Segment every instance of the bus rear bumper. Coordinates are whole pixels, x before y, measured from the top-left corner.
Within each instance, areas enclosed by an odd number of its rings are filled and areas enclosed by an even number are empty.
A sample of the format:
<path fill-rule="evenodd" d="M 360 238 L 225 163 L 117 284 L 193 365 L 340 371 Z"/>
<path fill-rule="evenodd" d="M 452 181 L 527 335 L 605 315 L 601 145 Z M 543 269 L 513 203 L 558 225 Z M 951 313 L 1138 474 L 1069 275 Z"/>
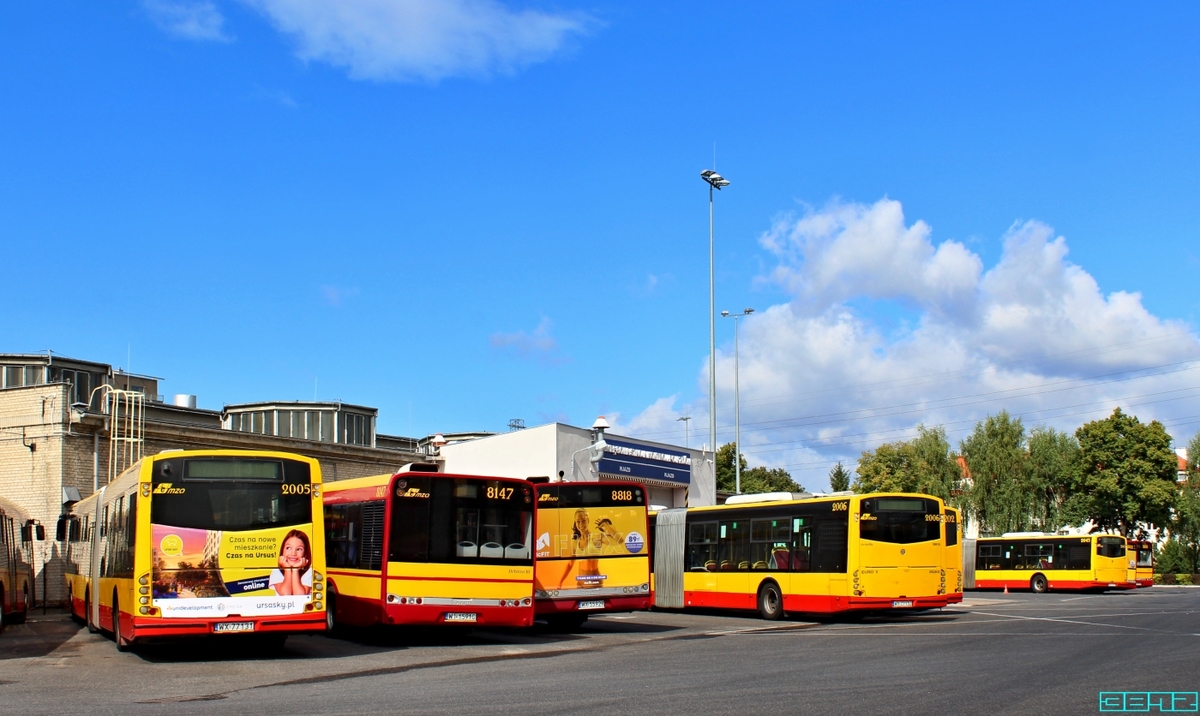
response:
<path fill-rule="evenodd" d="M 324 631 L 326 627 L 325 612 L 321 611 L 302 614 L 265 617 L 250 617 L 243 619 L 235 617 L 223 619 L 173 619 L 154 617 L 132 617 L 133 630 L 132 638 L 136 640 L 216 634 L 216 625 L 223 622 L 251 622 L 255 625 L 252 631 L 234 633 L 247 633 L 298 634 Z"/>
<path fill-rule="evenodd" d="M 928 609 L 945 607 L 949 602 L 948 594 L 923 597 L 892 597 L 884 598 L 862 597 L 849 597 L 849 609 L 854 610 L 875 610 L 896 611 L 908 609 Z"/>
<path fill-rule="evenodd" d="M 531 627 L 534 619 L 534 608 L 532 604 L 525 606 L 494 606 L 464 605 L 458 606 L 415 604 L 400 604 L 390 603 L 385 605 L 384 623 L 396 625 L 438 625 L 476 627 Z"/>
<path fill-rule="evenodd" d="M 552 615 L 577 612 L 596 613 L 637 611 L 651 609 L 651 598 L 649 594 L 644 595 L 600 598 L 593 600 L 563 599 L 538 599 L 535 603 L 536 615 Z M 584 609 L 579 608 L 580 602 L 601 601 L 605 604 L 602 608 Z"/>

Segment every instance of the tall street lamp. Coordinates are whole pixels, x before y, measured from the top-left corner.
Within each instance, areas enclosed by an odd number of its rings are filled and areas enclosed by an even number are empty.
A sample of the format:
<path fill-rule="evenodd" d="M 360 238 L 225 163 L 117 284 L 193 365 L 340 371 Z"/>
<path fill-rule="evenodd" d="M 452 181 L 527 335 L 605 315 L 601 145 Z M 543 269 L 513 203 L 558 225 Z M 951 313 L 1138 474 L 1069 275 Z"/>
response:
<path fill-rule="evenodd" d="M 745 308 L 741 314 L 732 314 L 728 311 L 722 311 L 721 316 L 734 319 L 735 337 L 735 457 L 735 493 L 741 494 L 740 481 L 740 409 L 739 376 L 738 324 L 738 319 L 754 312 L 754 308 Z"/>
<path fill-rule="evenodd" d="M 714 250 L 713 189 L 719 190 L 731 183 L 713 170 L 705 170 L 700 173 L 702 178 L 709 186 L 710 224 L 710 384 L 709 388 L 710 398 L 710 445 L 715 457 L 717 449 L 716 424 L 716 396 L 715 361 L 715 283 Z"/>
<path fill-rule="evenodd" d="M 683 421 L 685 424 L 685 447 L 690 448 L 689 432 L 691 416 L 685 416 L 677 418 L 677 421 Z"/>

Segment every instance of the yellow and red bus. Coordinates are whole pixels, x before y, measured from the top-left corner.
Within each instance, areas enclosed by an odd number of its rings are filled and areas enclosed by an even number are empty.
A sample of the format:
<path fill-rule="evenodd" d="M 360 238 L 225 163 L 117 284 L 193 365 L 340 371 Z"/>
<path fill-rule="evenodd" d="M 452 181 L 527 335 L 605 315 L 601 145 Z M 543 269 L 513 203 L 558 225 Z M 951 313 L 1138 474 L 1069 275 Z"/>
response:
<path fill-rule="evenodd" d="M 975 589 L 1028 589 L 1039 593 L 1051 590 L 1072 590 L 1116 588 L 1127 589 L 1137 587 L 1129 577 L 1126 539 L 1121 536 L 1100 534 L 1071 536 L 1032 532 L 1015 532 L 996 537 L 978 539 L 975 546 Z"/>
<path fill-rule="evenodd" d="M 229 450 L 169 451 L 141 459 L 96 493 L 73 505 L 67 526 L 66 575 L 71 611 L 94 631 L 109 631 L 121 651 L 138 643 L 157 638 L 225 634 L 252 634 L 264 645 L 281 646 L 288 634 L 324 630 L 324 538 L 321 517 L 321 471 L 317 460 L 289 453 Z"/>
<path fill-rule="evenodd" d="M 0 631 L 9 623 L 15 624 L 24 622 L 27 613 L 33 602 L 35 584 L 30 566 L 33 562 L 32 545 L 37 526 L 31 524 L 22 509 L 0 496 Z"/>
<path fill-rule="evenodd" d="M 1154 562 L 1154 543 L 1147 540 L 1127 540 L 1127 544 L 1129 568 L 1127 578 L 1135 583 L 1137 587 L 1146 587 L 1153 586 Z"/>
<path fill-rule="evenodd" d="M 779 619 L 787 612 L 826 614 L 854 611 L 904 611 L 943 607 L 948 603 L 943 532 L 943 502 L 938 498 L 921 494 L 897 493 L 817 496 L 775 493 L 734 497 L 720 506 L 665 510 L 654 515 L 654 605 L 667 608 L 700 607 L 757 610 L 764 619 Z"/>
<path fill-rule="evenodd" d="M 536 614 L 554 626 L 571 629 L 581 626 L 590 614 L 650 609 L 650 576 L 646 497 L 644 488 L 637 483 L 614 482 L 546 483 L 536 485 L 536 557 L 534 573 Z"/>
<path fill-rule="evenodd" d="M 944 525 L 946 556 L 944 568 L 946 579 L 948 604 L 962 603 L 964 587 L 963 562 L 963 528 L 960 509 L 947 506 L 945 510 Z"/>
<path fill-rule="evenodd" d="M 423 465 L 409 471 L 340 481 L 325 486 L 326 549 L 330 573 L 328 626 L 347 625 L 459 624 L 463 625 L 529 627 L 534 620 L 532 539 L 535 507 L 533 485 L 525 480 L 414 471 Z"/>

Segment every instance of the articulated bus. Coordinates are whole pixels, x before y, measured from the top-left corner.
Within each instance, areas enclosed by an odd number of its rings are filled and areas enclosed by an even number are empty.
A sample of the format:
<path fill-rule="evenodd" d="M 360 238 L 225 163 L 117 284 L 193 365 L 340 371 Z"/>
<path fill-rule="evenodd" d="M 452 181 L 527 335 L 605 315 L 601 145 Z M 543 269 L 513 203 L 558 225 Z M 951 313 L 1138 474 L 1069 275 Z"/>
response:
<path fill-rule="evenodd" d="M 327 617 L 329 629 L 339 625 L 452 625 L 531 627 L 534 618 L 532 537 L 534 518 L 534 487 L 526 480 L 436 473 L 436 465 L 414 465 L 404 472 L 340 481 L 325 486 L 326 550 L 331 571 Z"/>
<path fill-rule="evenodd" d="M 120 651 L 154 638 L 217 634 L 251 634 L 264 645 L 281 646 L 289 633 L 324 631 L 324 538 L 321 520 L 321 473 L 318 461 L 290 453 L 224 450 L 168 451 L 141 459 L 98 492 L 73 505 L 65 530 L 68 539 L 66 577 L 72 613 L 93 631 L 110 631 Z"/>
<path fill-rule="evenodd" d="M 655 515 L 653 552 L 655 606 L 671 608 L 701 607 L 757 610 L 764 619 L 780 619 L 786 612 L 821 613 L 916 610 L 943 607 L 948 604 L 943 527 L 943 501 L 933 496 L 906 493 L 844 494 L 813 496 L 772 493 L 731 498 L 725 505 L 661 511 Z"/>
<path fill-rule="evenodd" d="M 1136 587 L 1136 583 L 1130 579 L 1125 537 L 1111 535 L 1079 535 L 1069 536 L 1044 533 L 1016 532 L 997 537 L 977 539 L 975 546 L 975 589 L 1028 589 L 1040 593 L 1050 589 L 1071 590 L 1116 588 L 1127 589 Z"/>
<path fill-rule="evenodd" d="M 946 573 L 946 584 L 955 586 L 947 588 L 948 603 L 954 604 L 962 602 L 964 587 L 963 560 L 963 541 L 961 511 L 956 508 L 946 506 L 944 515 L 946 555 L 944 569 Z"/>
<path fill-rule="evenodd" d="M 32 577 L 33 556 L 32 551 L 34 525 L 29 524 L 22 510 L 4 498 L 0 498 L 0 631 L 8 623 L 23 623 L 34 598 L 33 588 L 36 586 Z"/>
<path fill-rule="evenodd" d="M 1133 581 L 1137 587 L 1146 587 L 1153 586 L 1154 562 L 1154 543 L 1147 540 L 1127 540 L 1128 558 L 1129 567 L 1127 577 L 1128 581 Z"/>
<path fill-rule="evenodd" d="M 536 484 L 537 524 L 536 559 L 534 573 L 536 614 L 554 626 L 576 629 L 595 613 L 650 609 L 650 576 L 646 497 L 643 486 L 627 482 L 586 482 Z"/>

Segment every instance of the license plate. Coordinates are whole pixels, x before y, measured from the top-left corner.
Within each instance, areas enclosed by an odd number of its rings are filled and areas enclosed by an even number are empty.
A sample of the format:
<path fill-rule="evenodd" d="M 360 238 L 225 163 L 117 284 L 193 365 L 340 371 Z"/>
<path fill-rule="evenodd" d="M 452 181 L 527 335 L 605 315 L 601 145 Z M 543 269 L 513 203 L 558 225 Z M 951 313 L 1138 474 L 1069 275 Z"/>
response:
<path fill-rule="evenodd" d="M 911 608 L 913 605 L 913 601 L 909 600 L 896 600 L 892 603 L 893 608 Z"/>
<path fill-rule="evenodd" d="M 214 633 L 225 633 L 248 632 L 254 631 L 254 622 L 223 622 L 214 625 Z"/>
<path fill-rule="evenodd" d="M 578 609 L 582 610 L 597 609 L 603 609 L 606 603 L 602 600 L 591 600 L 589 601 L 580 601 L 578 604 Z"/>
<path fill-rule="evenodd" d="M 450 622 L 473 623 L 477 621 L 477 613 L 446 613 L 445 617 L 445 621 Z"/>

